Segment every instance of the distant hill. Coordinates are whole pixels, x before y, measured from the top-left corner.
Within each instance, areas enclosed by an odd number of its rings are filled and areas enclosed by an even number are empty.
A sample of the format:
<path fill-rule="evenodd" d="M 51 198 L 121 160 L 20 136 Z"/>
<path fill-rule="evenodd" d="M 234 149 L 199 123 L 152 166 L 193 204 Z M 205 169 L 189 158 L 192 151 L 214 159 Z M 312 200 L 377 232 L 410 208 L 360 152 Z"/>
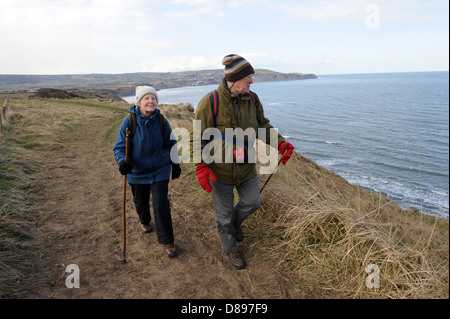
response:
<path fill-rule="evenodd" d="M 91 89 L 104 90 L 119 96 L 125 96 L 134 94 L 135 85 L 150 85 L 154 87 L 158 90 L 168 88 L 205 85 L 219 83 L 223 75 L 223 70 L 217 70 L 186 71 L 182 72 L 147 72 L 115 74 L 77 74 L 55 75 L 16 75 L 0 74 L 0 92 L 4 93 L 23 92 L 33 91 L 42 88 L 79 89 Z M 292 73 L 282 73 L 269 70 L 256 69 L 255 82 L 272 81 L 287 81 L 292 80 L 315 79 L 318 77 L 314 74 Z"/>

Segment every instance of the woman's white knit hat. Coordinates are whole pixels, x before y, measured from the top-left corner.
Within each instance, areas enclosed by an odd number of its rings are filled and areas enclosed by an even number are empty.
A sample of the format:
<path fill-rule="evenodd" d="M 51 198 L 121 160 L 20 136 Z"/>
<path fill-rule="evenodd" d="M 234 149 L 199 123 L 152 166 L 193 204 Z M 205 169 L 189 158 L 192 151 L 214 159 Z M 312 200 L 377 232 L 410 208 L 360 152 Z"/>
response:
<path fill-rule="evenodd" d="M 156 97 L 157 105 L 158 103 L 158 96 L 156 91 L 153 87 L 149 86 L 137 86 L 136 89 L 136 105 L 138 105 L 138 104 L 143 97 L 147 94 L 152 94 Z"/>

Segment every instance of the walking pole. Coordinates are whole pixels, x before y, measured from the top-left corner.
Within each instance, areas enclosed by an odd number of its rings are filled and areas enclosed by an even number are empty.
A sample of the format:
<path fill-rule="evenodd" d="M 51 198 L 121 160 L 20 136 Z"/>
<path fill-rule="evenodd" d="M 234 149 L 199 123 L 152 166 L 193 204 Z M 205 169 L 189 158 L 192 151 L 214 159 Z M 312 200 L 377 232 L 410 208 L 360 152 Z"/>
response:
<path fill-rule="evenodd" d="M 127 264 L 126 257 L 126 187 L 127 175 L 124 175 L 123 196 L 123 258 L 124 258 L 122 262 Z M 125 162 L 127 162 L 128 152 L 128 147 L 129 131 L 127 127 L 126 129 L 126 147 Z"/>
<path fill-rule="evenodd" d="M 261 194 L 263 190 L 274 174 L 273 172 L 268 178 L 262 187 L 260 191 L 260 195 Z M 282 160 L 282 158 L 286 153 L 288 150 L 287 148 L 284 153 L 283 155 L 282 153 L 282 155 L 278 162 L 277 166 L 278 168 Z"/>

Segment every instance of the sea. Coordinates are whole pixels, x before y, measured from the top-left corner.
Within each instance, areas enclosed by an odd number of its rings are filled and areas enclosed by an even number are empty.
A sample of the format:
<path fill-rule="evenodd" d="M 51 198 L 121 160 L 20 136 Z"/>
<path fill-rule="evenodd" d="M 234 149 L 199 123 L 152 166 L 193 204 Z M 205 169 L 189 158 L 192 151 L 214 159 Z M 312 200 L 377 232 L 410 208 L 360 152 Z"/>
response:
<path fill-rule="evenodd" d="M 258 95 L 264 107 L 265 115 L 286 139 L 293 144 L 297 152 L 345 178 L 348 182 L 382 194 L 405 209 L 414 208 L 425 214 L 449 218 L 449 71 L 431 72 L 319 75 L 317 79 L 293 81 L 269 82 L 255 82 L 250 89 Z M 202 97 L 219 85 L 212 85 L 158 90 L 159 103 L 167 104 L 190 103 L 195 108 Z M 132 103 L 135 96 L 123 98 Z"/>

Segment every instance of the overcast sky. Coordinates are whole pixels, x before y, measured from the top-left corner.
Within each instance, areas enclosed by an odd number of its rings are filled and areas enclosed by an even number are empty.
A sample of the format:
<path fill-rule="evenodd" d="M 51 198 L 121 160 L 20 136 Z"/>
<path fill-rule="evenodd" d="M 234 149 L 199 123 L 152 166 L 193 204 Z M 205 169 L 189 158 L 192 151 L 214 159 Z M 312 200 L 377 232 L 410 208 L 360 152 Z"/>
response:
<path fill-rule="evenodd" d="M 221 59 L 230 52 L 242 55 L 256 68 L 264 68 L 282 72 L 296 72 L 326 74 L 427 71 L 449 70 L 449 0 L 302 0 L 298 1 L 252 0 L 0 0 L 0 74 L 38 74 L 164 72 L 222 68 Z"/>

